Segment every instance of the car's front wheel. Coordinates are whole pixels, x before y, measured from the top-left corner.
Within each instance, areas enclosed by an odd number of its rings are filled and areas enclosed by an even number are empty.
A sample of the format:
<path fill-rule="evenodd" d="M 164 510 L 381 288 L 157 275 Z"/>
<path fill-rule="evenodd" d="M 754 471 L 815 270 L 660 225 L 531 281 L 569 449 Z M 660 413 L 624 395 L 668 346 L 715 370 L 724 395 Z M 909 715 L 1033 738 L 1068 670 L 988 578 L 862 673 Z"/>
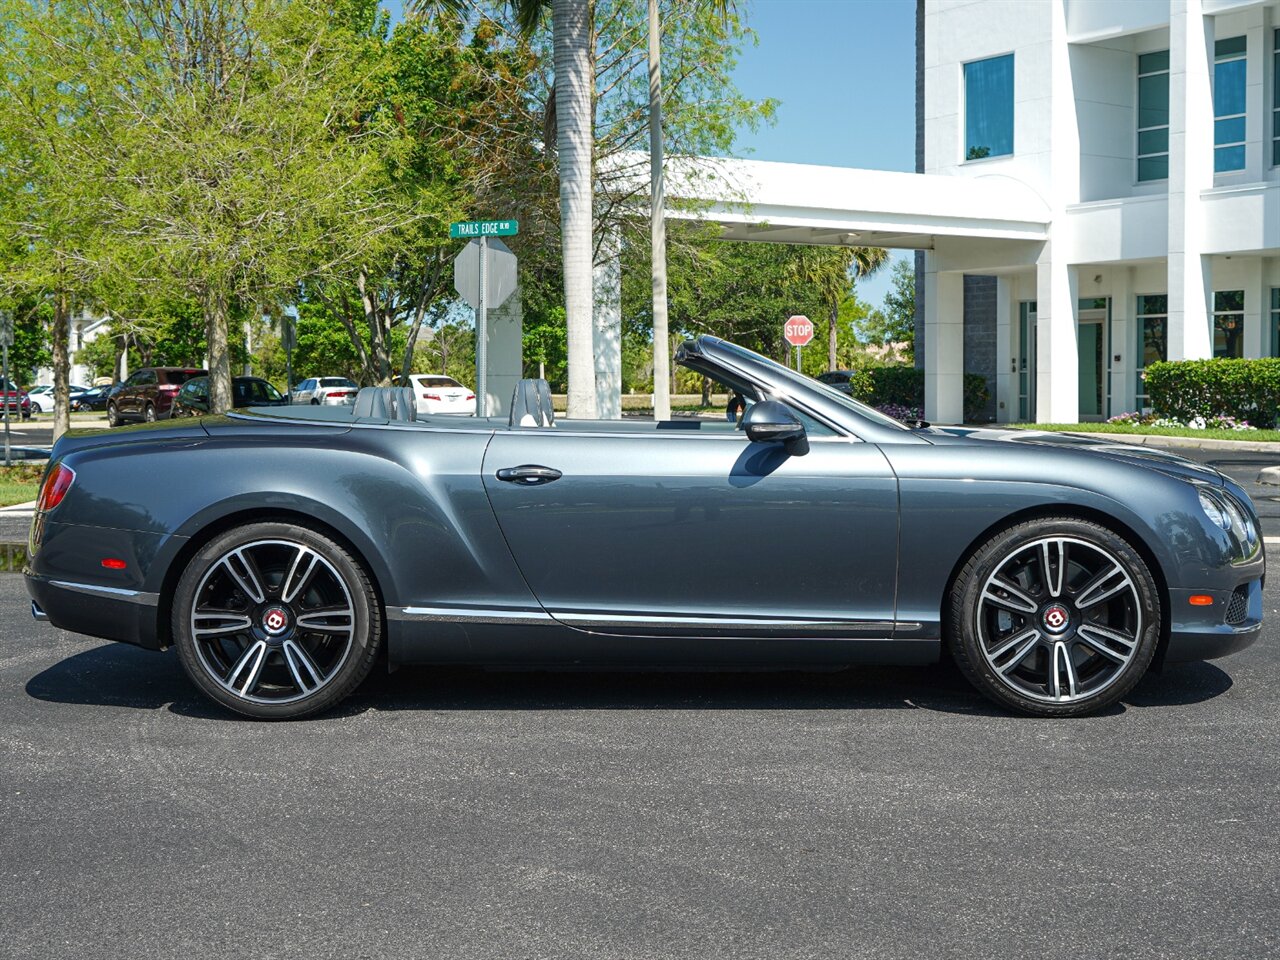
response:
<path fill-rule="evenodd" d="M 310 528 L 285 523 L 267 522 L 241 526 L 211 540 L 191 559 L 179 582 L 172 607 L 172 629 L 183 667 L 196 685 L 211 698 L 236 712 L 263 719 L 297 718 L 328 709 L 347 697 L 369 673 L 381 643 L 382 627 L 376 593 L 362 567 L 342 546 Z"/>
<path fill-rule="evenodd" d="M 1097 523 L 1065 517 L 1039 519 L 1012 526 L 991 538 L 974 552 L 956 580 L 948 610 L 949 641 L 956 661 L 969 680 L 990 699 L 1024 712 L 1044 716 L 1081 716 L 1110 706 L 1130 691 L 1147 670 L 1159 640 L 1161 621 L 1159 592 L 1145 561 L 1125 539 Z"/>
<path fill-rule="evenodd" d="M 113 428 L 119 426 L 121 421 L 117 408 L 114 404 L 107 404 L 107 419 L 109 427 Z"/>

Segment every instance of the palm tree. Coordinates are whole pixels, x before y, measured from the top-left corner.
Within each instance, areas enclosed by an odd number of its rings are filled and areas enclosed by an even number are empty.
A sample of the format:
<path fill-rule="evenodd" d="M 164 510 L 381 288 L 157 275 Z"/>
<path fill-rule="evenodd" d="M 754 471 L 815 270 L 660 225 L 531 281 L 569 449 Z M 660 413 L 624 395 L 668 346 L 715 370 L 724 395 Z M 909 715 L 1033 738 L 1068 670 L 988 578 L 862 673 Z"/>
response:
<path fill-rule="evenodd" d="M 885 249 L 876 247 L 809 247 L 798 250 L 794 264 L 794 272 L 797 280 L 815 289 L 820 300 L 828 309 L 828 370 L 834 370 L 837 365 L 837 339 L 839 306 L 842 299 L 849 291 L 855 280 L 870 276 L 883 267 L 889 256 Z"/>
<path fill-rule="evenodd" d="M 561 238 L 567 333 L 568 389 L 567 416 L 590 419 L 597 416 L 593 344 L 592 232 L 593 228 L 593 104 L 595 89 L 592 28 L 593 0 L 507 0 L 507 4 L 523 34 L 531 35 L 548 9 L 552 16 L 554 77 L 553 102 L 549 107 L 555 113 L 560 197 Z M 424 16 L 441 9 L 463 12 L 478 6 L 477 0 L 410 0 L 408 6 L 412 13 Z"/>

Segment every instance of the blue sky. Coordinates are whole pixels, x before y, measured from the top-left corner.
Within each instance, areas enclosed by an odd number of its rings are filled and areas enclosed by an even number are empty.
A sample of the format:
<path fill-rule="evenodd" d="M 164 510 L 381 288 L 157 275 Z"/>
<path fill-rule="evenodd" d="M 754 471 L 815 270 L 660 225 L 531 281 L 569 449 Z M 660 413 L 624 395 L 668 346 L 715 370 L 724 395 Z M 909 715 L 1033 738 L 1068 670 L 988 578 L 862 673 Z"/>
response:
<path fill-rule="evenodd" d="M 752 0 L 746 8 L 749 23 L 758 35 L 759 45 L 743 52 L 734 79 L 744 94 L 753 98 L 773 97 L 781 101 L 774 126 L 741 134 L 736 152 L 757 159 L 905 171 L 914 171 L 914 0 Z M 888 285 L 888 268 L 859 286 L 859 296 L 879 306 Z"/>

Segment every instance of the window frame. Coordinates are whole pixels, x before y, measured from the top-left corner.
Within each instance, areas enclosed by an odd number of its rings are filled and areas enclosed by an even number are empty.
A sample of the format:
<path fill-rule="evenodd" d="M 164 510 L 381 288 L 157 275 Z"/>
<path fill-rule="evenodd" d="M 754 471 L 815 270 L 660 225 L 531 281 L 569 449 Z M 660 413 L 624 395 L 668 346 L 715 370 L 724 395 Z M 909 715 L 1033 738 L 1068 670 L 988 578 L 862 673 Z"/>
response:
<path fill-rule="evenodd" d="M 1213 63 L 1212 82 L 1214 137 L 1213 149 L 1214 153 L 1214 174 L 1235 174 L 1245 171 L 1248 165 L 1247 147 L 1248 111 L 1247 101 L 1248 93 L 1247 61 L 1248 55 L 1247 34 L 1239 36 L 1215 39 L 1215 50 Z M 1245 112 L 1230 114 L 1218 115 L 1216 101 L 1218 86 L 1218 68 L 1220 64 L 1239 62 L 1244 63 L 1243 95 L 1245 102 Z M 1242 124 L 1242 139 L 1219 144 L 1217 132 L 1219 122 L 1229 121 L 1240 120 Z M 1218 158 L 1221 151 L 1240 149 L 1242 160 L 1241 166 L 1221 169 L 1218 166 Z M 1217 46 L 1222 43 L 1236 40 L 1245 40 L 1244 51 L 1221 55 L 1217 54 Z"/>
<path fill-rule="evenodd" d="M 1163 321 L 1163 331 L 1164 353 L 1166 360 L 1168 355 L 1168 292 L 1160 293 L 1151 292 L 1136 294 L 1134 304 L 1135 310 L 1134 314 L 1136 339 L 1135 366 L 1135 407 L 1139 413 L 1150 412 L 1149 396 L 1144 390 L 1145 380 L 1143 375 L 1147 366 L 1146 355 L 1147 338 L 1145 320 L 1158 318 Z M 1165 309 L 1161 312 L 1143 312 L 1144 301 L 1157 297 L 1165 297 Z"/>
<path fill-rule="evenodd" d="M 961 164 L 977 163 L 1008 158 L 1016 155 L 1017 138 L 1016 133 L 1016 66 L 1015 51 L 1009 50 L 1004 52 L 980 57 L 965 61 L 960 64 L 960 84 L 962 95 L 960 122 L 960 144 Z M 1005 59 L 1009 59 L 1011 72 L 1010 93 L 1009 148 L 1007 152 L 995 154 L 990 153 L 980 157 L 969 157 L 968 128 L 970 97 L 967 71 L 971 66 Z"/>
<path fill-rule="evenodd" d="M 1245 319 L 1244 290 L 1222 290 L 1213 292 L 1212 331 L 1214 335 L 1213 347 L 1214 359 L 1244 358 L 1244 333 Z M 1238 318 L 1239 330 L 1235 335 L 1235 342 L 1240 350 L 1239 354 L 1218 354 L 1216 343 L 1220 317 L 1227 317 Z M 1219 307 L 1219 298 L 1225 295 L 1240 295 L 1240 307 Z"/>
<path fill-rule="evenodd" d="M 1164 76 L 1166 104 L 1169 98 L 1170 71 L 1168 58 L 1169 50 L 1149 50 L 1136 55 L 1135 72 L 1135 127 L 1134 152 L 1135 161 L 1134 172 L 1135 184 L 1168 182 L 1169 134 L 1170 125 L 1168 115 L 1165 123 L 1145 127 L 1140 126 L 1142 105 L 1141 100 L 1142 80 L 1147 77 Z M 1162 152 L 1141 153 L 1142 134 L 1159 130 L 1165 130 L 1165 148 Z M 1143 160 L 1149 160 L 1163 158 L 1165 162 L 1165 174 L 1161 177 L 1142 178 L 1141 173 Z M 1142 71 L 1142 58 L 1156 54 L 1164 54 L 1166 58 L 1165 66 L 1162 70 Z M 1170 108 L 1166 105 L 1166 115 Z"/>

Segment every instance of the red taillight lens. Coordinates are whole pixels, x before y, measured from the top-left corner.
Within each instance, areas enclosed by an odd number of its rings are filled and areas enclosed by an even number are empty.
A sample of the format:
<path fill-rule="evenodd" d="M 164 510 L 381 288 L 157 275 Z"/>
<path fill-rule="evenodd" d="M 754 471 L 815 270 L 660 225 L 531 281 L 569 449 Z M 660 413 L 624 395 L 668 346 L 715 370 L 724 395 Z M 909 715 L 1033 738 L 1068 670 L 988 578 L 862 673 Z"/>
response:
<path fill-rule="evenodd" d="M 163 393 L 177 393 L 180 389 L 179 385 L 169 384 L 159 386 L 159 391 Z"/>
<path fill-rule="evenodd" d="M 430 400 L 440 401 L 442 397 L 438 394 L 428 393 L 424 393 L 422 398 Z"/>
<path fill-rule="evenodd" d="M 51 510 L 60 504 L 69 490 L 75 478 L 75 474 L 73 470 L 59 463 L 46 475 L 37 503 L 37 510 L 41 512 Z"/>
<path fill-rule="evenodd" d="M 325 394 L 326 398 L 339 398 L 344 397 L 348 395 L 349 391 L 340 391 L 336 392 L 330 392 Z"/>
<path fill-rule="evenodd" d="M 472 401 L 476 399 L 474 394 L 468 394 L 466 398 L 468 401 Z"/>

